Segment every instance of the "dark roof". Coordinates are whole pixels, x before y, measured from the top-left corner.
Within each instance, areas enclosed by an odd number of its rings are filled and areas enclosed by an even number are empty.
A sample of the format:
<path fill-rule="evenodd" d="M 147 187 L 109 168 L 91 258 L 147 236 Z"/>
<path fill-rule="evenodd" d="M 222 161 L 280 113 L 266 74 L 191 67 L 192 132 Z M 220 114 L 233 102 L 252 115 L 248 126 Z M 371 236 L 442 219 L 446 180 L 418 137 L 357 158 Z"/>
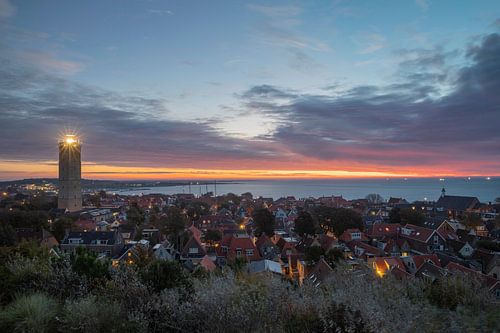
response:
<path fill-rule="evenodd" d="M 463 211 L 474 208 L 480 204 L 480 203 L 477 197 L 457 196 L 450 196 L 446 195 L 440 197 L 436 204 L 436 207 L 440 207 L 453 210 Z"/>
<path fill-rule="evenodd" d="M 114 231 L 91 231 L 87 232 L 69 232 L 64 239 L 61 244 L 69 245 L 69 239 L 76 239 L 80 238 L 83 242 L 79 245 L 89 245 L 93 244 L 93 241 L 100 240 L 108 240 L 107 245 L 114 245 L 117 238 L 117 233 Z"/>

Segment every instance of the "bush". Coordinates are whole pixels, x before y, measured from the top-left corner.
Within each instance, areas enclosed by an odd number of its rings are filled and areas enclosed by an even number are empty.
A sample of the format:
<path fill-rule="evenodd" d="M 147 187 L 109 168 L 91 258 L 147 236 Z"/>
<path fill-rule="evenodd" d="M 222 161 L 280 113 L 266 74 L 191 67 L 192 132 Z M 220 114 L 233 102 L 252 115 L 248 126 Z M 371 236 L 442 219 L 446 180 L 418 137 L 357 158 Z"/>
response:
<path fill-rule="evenodd" d="M 4 309 L 0 313 L 0 329 L 4 332 L 51 332 L 55 326 L 55 317 L 57 313 L 57 302 L 43 294 L 33 294 L 26 296 L 22 296 L 16 299 Z"/>
<path fill-rule="evenodd" d="M 61 321 L 61 327 L 64 331 L 75 332 L 117 332 L 122 330 L 125 322 L 124 318 L 124 314 L 119 303 L 103 300 L 99 300 L 94 296 L 90 296 L 85 298 L 71 302 L 68 302 L 65 306 Z"/>

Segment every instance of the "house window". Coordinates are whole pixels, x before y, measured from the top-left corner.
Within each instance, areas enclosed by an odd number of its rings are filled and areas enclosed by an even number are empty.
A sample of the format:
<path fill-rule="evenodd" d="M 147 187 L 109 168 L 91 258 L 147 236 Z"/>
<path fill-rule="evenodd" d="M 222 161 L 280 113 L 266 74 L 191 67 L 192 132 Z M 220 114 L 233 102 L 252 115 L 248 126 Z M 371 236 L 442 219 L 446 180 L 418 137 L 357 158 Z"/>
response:
<path fill-rule="evenodd" d="M 198 248 L 194 247 L 196 248 L 189 248 L 189 254 L 197 254 L 198 252 Z"/>
<path fill-rule="evenodd" d="M 434 237 L 434 244 L 439 244 L 439 238 L 436 234 Z"/>
<path fill-rule="evenodd" d="M 361 233 L 357 232 L 353 233 L 351 233 L 351 237 L 353 240 L 357 239 L 361 239 Z"/>
<path fill-rule="evenodd" d="M 242 255 L 242 250 L 241 249 L 237 249 L 236 251 L 236 255 L 237 257 L 241 257 Z"/>
<path fill-rule="evenodd" d="M 83 243 L 83 240 L 81 239 L 69 239 L 69 244 L 79 244 Z"/>
<path fill-rule="evenodd" d="M 247 257 L 252 256 L 253 256 L 254 252 L 254 250 L 252 249 L 247 249 L 246 251 L 246 255 Z"/>

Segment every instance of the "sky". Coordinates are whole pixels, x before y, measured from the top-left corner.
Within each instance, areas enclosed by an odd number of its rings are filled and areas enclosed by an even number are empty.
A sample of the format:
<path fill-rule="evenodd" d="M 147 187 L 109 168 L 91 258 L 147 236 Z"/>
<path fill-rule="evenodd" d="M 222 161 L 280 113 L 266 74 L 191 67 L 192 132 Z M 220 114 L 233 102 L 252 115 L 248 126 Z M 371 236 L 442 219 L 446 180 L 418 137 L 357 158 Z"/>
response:
<path fill-rule="evenodd" d="M 82 139 L 83 177 L 98 179 L 222 179 L 356 177 L 500 176 L 500 2 L 483 0 L 305 1 L 177 1 L 157 0 L 89 1 L 45 0 L 28 1 L 0 0 L 0 180 L 57 176 L 57 142 L 64 133 L 76 133 Z"/>

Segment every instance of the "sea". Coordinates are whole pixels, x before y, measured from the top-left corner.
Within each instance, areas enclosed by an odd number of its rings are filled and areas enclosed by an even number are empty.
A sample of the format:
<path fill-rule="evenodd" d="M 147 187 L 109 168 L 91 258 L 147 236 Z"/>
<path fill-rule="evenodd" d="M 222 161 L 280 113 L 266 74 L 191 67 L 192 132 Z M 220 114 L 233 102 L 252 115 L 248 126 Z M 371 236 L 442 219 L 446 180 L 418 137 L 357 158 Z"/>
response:
<path fill-rule="evenodd" d="M 167 194 L 192 193 L 196 195 L 201 195 L 208 192 L 212 192 L 218 195 L 232 193 L 239 195 L 246 192 L 252 193 L 255 197 L 259 196 L 277 199 L 281 197 L 293 196 L 297 199 L 301 198 L 329 196 L 341 196 L 349 200 L 363 198 L 372 193 L 380 194 L 386 201 L 391 197 L 401 197 L 411 202 L 416 200 L 435 201 L 439 199 L 443 187 L 447 195 L 474 196 L 484 203 L 493 202 L 500 197 L 500 177 L 470 177 L 456 178 L 405 178 L 349 179 L 333 179 L 251 180 L 228 182 L 219 182 L 211 184 L 197 184 L 195 180 L 192 185 L 125 189 L 120 189 L 118 193 L 128 195 L 135 195 L 156 193 Z"/>

